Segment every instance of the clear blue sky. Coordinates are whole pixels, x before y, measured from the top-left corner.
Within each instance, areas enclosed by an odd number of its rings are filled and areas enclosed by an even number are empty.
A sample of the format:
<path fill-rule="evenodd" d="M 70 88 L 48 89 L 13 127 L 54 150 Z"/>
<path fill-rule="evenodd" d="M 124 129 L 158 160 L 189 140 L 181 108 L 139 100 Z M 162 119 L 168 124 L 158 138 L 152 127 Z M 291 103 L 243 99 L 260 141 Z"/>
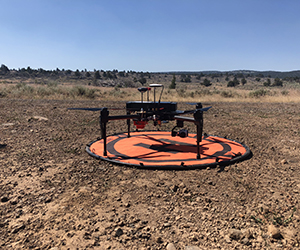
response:
<path fill-rule="evenodd" d="M 222 71 L 243 69 L 252 70 L 270 70 L 287 71 L 300 69 L 300 0 L 145 0 L 0 0 L 0 64 L 4 64 L 11 69 L 25 67 L 51 69 L 92 70 L 96 69 L 111 70 L 115 69 L 156 72 L 163 71 L 191 71 L 218 70 Z"/>

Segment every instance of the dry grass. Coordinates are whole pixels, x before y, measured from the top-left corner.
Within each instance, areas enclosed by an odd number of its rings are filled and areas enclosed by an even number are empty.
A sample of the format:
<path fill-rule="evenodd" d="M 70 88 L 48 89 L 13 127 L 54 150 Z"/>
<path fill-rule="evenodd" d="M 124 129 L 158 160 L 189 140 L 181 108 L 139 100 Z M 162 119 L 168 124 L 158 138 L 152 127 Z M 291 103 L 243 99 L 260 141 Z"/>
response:
<path fill-rule="evenodd" d="M 230 88 L 219 85 L 219 86 L 204 87 L 197 85 L 178 84 L 176 89 L 165 89 L 162 97 L 162 101 L 186 102 L 251 102 L 258 103 L 262 102 L 273 103 L 300 103 L 300 87 L 292 85 L 281 88 L 277 88 L 249 85 L 244 88 Z M 45 84 L 7 83 L 0 83 L 0 98 L 12 98 L 35 99 L 89 99 L 113 101 L 131 101 L 140 100 L 141 96 L 140 92 L 133 88 L 105 87 L 101 87 L 74 85 L 64 85 L 53 82 L 49 82 Z M 149 98 L 153 98 L 152 93 L 151 93 Z"/>

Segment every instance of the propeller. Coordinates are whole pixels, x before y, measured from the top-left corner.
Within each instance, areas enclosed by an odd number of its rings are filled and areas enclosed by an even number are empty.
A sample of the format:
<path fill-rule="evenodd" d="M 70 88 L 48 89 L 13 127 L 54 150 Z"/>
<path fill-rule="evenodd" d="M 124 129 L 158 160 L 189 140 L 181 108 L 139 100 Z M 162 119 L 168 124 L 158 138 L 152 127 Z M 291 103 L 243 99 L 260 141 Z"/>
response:
<path fill-rule="evenodd" d="M 183 111 L 177 110 L 176 112 L 180 114 L 188 114 L 195 113 L 197 111 L 207 111 L 211 108 L 213 107 L 211 106 L 203 108 L 199 109 L 189 110 Z"/>
<path fill-rule="evenodd" d="M 102 108 L 68 108 L 68 110 L 79 110 L 94 111 L 101 111 L 105 108 L 104 107 Z M 113 110 L 123 110 L 126 108 L 108 108 L 106 109 Z"/>
<path fill-rule="evenodd" d="M 186 104 L 193 105 L 197 105 L 199 103 L 194 103 L 190 102 Z"/>

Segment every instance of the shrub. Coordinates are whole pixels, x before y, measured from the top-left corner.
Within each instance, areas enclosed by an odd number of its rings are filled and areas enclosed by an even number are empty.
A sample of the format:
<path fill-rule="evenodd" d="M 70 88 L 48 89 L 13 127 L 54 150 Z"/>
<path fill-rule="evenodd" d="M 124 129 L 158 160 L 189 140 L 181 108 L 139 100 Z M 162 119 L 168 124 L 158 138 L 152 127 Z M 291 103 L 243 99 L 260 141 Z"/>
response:
<path fill-rule="evenodd" d="M 233 79 L 234 80 L 228 82 L 227 87 L 234 87 L 240 84 L 239 83 L 239 82 L 236 77 Z"/>
<path fill-rule="evenodd" d="M 230 91 L 223 91 L 219 94 L 223 97 L 226 98 L 230 98 L 234 97 L 234 94 Z"/>
<path fill-rule="evenodd" d="M 258 89 L 260 90 L 256 90 L 249 93 L 249 97 L 260 98 L 258 97 L 266 96 L 268 93 L 268 91 L 264 89 Z"/>
<path fill-rule="evenodd" d="M 76 96 L 86 97 L 91 99 L 95 98 L 95 89 L 91 89 L 81 86 L 77 86 L 73 88 L 72 87 L 71 92 Z"/>
<path fill-rule="evenodd" d="M 6 97 L 7 95 L 6 89 L 0 89 L 0 98 Z"/>
<path fill-rule="evenodd" d="M 267 87 L 271 85 L 271 80 L 270 79 L 266 79 L 268 80 L 262 84 Z"/>
<path fill-rule="evenodd" d="M 178 89 L 176 90 L 178 95 L 178 96 L 183 97 L 185 97 L 186 90 L 183 88 Z"/>
<path fill-rule="evenodd" d="M 209 81 L 206 77 L 203 82 L 200 84 L 206 87 L 211 86 L 212 85 L 210 79 Z"/>
<path fill-rule="evenodd" d="M 279 78 L 275 78 L 273 85 L 273 86 L 282 87 L 283 85 L 282 79 L 281 81 Z"/>
<path fill-rule="evenodd" d="M 195 94 L 199 96 L 201 96 L 212 95 L 213 93 L 208 89 L 201 89 L 203 90 L 198 91 L 200 90 L 196 90 Z"/>

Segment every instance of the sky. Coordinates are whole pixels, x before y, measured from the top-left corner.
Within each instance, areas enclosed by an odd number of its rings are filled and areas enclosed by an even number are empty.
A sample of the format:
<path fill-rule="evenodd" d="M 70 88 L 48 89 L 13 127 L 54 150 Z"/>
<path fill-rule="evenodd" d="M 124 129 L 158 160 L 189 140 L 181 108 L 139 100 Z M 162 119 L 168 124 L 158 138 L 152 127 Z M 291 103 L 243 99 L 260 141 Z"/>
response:
<path fill-rule="evenodd" d="M 0 63 L 11 69 L 25 68 L 30 67 L 34 69 L 42 68 L 48 70 L 58 69 L 85 70 L 127 70 L 150 72 L 192 71 L 200 71 L 215 70 L 221 71 L 240 70 L 259 70 L 291 71 L 300 69 L 300 0 L 294 0 L 110 0 L 0 0 Z"/>

